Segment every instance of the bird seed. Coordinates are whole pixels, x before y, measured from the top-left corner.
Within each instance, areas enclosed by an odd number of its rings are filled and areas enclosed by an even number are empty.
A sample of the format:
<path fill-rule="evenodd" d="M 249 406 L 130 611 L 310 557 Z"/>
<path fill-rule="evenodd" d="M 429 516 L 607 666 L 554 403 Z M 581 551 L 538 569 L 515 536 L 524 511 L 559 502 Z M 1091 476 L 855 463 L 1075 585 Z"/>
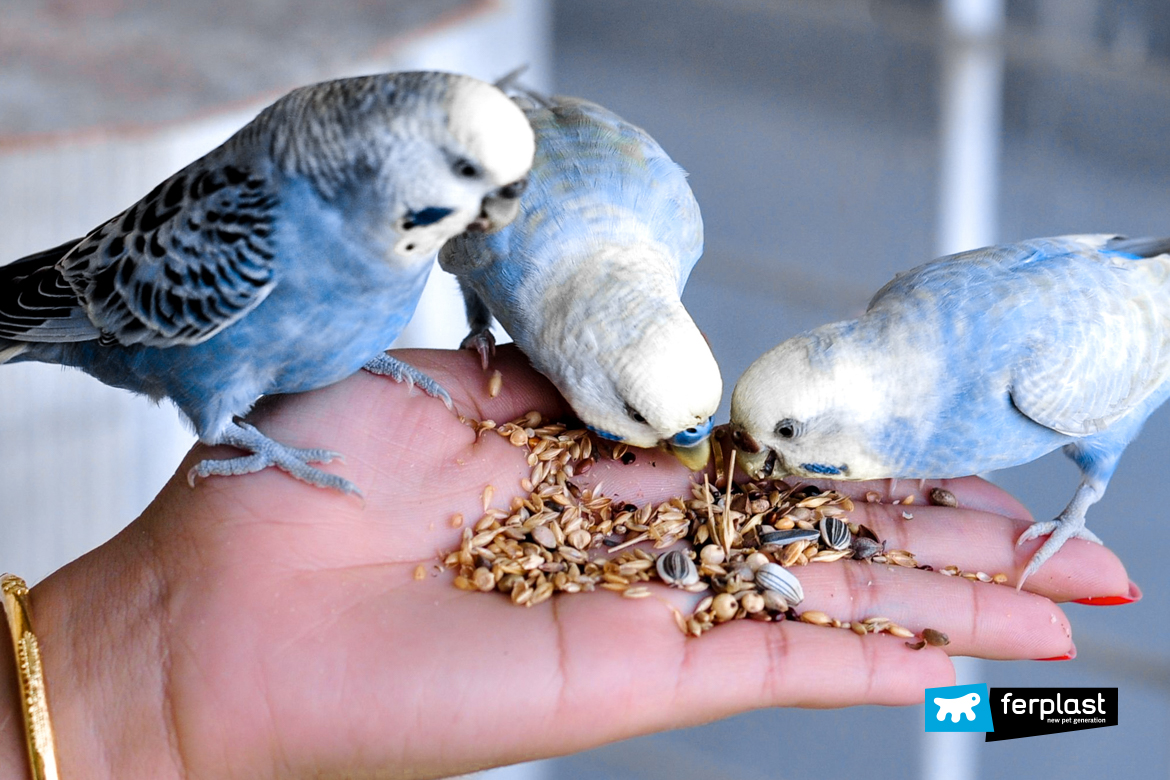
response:
<path fill-rule="evenodd" d="M 523 494 L 512 500 L 509 510 L 490 507 L 496 488 L 486 485 L 481 496 L 484 515 L 468 528 L 461 514 L 450 517 L 449 526 L 462 529 L 461 546 L 443 556 L 443 565 L 455 571 L 454 585 L 461 590 L 504 593 L 518 606 L 533 607 L 557 595 L 608 590 L 634 600 L 654 596 L 647 583 L 659 582 L 704 595 L 689 616 L 670 606 L 680 632 L 697 638 L 720 623 L 741 619 L 768 621 L 798 620 L 808 624 L 848 629 L 859 636 L 879 632 L 910 639 L 916 634 L 882 616 L 844 623 L 816 609 L 797 614 L 795 608 L 805 596 L 794 568 L 846 559 L 926 570 L 909 550 L 890 549 L 868 528 L 847 518 L 855 502 L 834 491 L 770 481 L 727 485 L 726 475 L 734 472 L 734 463 L 723 463 L 719 443 L 713 441 L 719 478 L 691 484 L 691 495 L 639 506 L 604 495 L 601 484 L 583 489 L 574 483 L 573 476 L 585 473 L 601 458 L 628 462 L 633 454 L 627 445 L 593 438 L 589 431 L 546 420 L 534 411 L 508 423 L 463 419 L 480 437 L 491 430 L 518 448 L 527 449 L 530 474 L 519 481 Z M 1006 582 L 1005 574 L 966 573 L 951 565 L 940 572 L 977 581 Z M 945 634 L 928 629 L 920 640 L 925 643 L 946 642 Z M 944 506 L 946 492 L 935 488 L 930 502 Z M 425 567 L 417 567 L 415 578 L 425 577 Z M 878 501 L 877 494 L 866 494 L 866 502 Z"/>

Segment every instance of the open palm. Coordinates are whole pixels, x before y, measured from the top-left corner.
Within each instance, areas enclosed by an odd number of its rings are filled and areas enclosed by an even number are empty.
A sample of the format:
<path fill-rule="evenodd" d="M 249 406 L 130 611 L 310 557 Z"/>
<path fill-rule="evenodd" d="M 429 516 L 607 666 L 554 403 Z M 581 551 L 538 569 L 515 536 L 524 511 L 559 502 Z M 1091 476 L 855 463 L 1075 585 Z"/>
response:
<path fill-rule="evenodd" d="M 431 777 L 582 749 L 635 734 L 694 724 L 755 707 L 911 703 L 921 700 L 924 687 L 951 683 L 950 653 L 999 658 L 1045 658 L 1070 653 L 1069 623 L 1053 601 L 1125 593 L 1129 583 L 1120 562 L 1104 547 L 1074 541 L 1027 583 L 1030 593 L 927 572 L 851 561 L 811 566 L 801 572 L 809 607 L 845 620 L 883 615 L 913 629 L 934 627 L 950 634 L 950 646 L 912 651 L 899 639 L 792 623 L 735 622 L 688 641 L 661 602 L 688 596 L 675 591 L 635 602 L 607 592 L 558 597 L 531 609 L 515 608 L 504 595 L 460 592 L 437 566 L 440 553 L 458 546 L 460 531 L 448 521 L 457 512 L 473 523 L 482 513 L 482 489 L 494 485 L 494 504 L 506 508 L 529 470 L 522 451 L 492 433 L 479 439 L 437 400 L 365 373 L 316 392 L 267 402 L 251 418 L 265 433 L 293 446 L 326 447 L 346 454 L 346 462 L 325 466 L 358 484 L 365 500 L 306 486 L 272 469 L 251 476 L 207 479 L 191 490 L 183 475 L 198 458 L 231 454 L 197 447 L 147 512 L 114 540 L 61 571 L 34 590 L 66 776 L 130 778 Z M 1016 501 L 986 482 L 972 478 L 947 482 L 963 509 L 916 506 L 908 523 L 900 506 L 857 502 L 860 521 L 930 565 L 1014 574 L 1033 549 L 1013 545 L 1029 518 Z M 533 409 L 556 416 L 565 403 L 516 350 L 501 349 L 494 366 L 503 372 L 503 391 L 491 400 L 474 353 L 414 350 L 397 354 L 446 386 L 461 413 L 504 422 Z M 633 465 L 601 461 L 587 477 L 605 482 L 605 493 L 639 503 L 687 493 L 690 475 L 666 453 L 641 453 Z M 854 497 L 889 485 L 835 485 Z"/>

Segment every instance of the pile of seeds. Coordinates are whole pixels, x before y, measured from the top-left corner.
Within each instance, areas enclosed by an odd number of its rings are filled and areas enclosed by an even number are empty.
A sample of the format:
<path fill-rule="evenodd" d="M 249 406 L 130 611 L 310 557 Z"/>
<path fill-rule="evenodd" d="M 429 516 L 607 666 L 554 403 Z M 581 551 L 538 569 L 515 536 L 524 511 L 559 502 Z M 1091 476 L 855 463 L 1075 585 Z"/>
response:
<path fill-rule="evenodd" d="M 564 423 L 544 421 L 538 412 L 498 426 L 494 421 L 463 420 L 482 436 L 491 431 L 526 449 L 531 473 L 519 483 L 526 496 L 516 496 L 507 510 L 491 507 L 494 487 L 484 488 L 482 517 L 463 530 L 461 546 L 444 557 L 444 565 L 456 571 L 455 586 L 462 590 L 505 593 L 516 606 L 534 606 L 557 594 L 609 590 L 635 600 L 653 595 L 646 583 L 657 581 L 695 593 L 708 593 L 688 616 L 671 607 L 680 631 L 698 637 L 719 623 L 745 618 L 761 621 L 798 620 L 813 624 L 849 629 L 859 634 L 884 632 L 910 640 L 915 633 L 880 615 L 849 624 L 816 610 L 796 611 L 805 594 L 794 568 L 849 558 L 924 570 L 909 550 L 889 549 L 870 529 L 846 519 L 855 506 L 849 497 L 809 485 L 794 487 L 781 482 L 727 484 L 735 463 L 718 470 L 715 483 L 692 484 L 691 497 L 638 506 L 604 495 L 600 484 L 581 490 L 572 478 L 589 470 L 600 457 L 630 463 L 637 456 L 624 445 L 594 438 L 586 429 L 568 429 Z M 912 647 L 947 644 L 946 635 L 928 628 Z M 942 572 L 983 581 L 1006 581 L 1006 575 L 969 575 L 950 566 Z M 450 525 L 463 526 L 463 516 L 454 516 Z"/>

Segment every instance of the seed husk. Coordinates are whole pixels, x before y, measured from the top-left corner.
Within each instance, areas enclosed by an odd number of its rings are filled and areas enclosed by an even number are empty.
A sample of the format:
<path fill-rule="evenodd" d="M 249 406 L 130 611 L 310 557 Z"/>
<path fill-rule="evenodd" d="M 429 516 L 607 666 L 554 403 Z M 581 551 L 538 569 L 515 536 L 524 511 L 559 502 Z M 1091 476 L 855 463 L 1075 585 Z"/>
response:
<path fill-rule="evenodd" d="M 931 646 L 940 647 L 949 645 L 950 641 L 948 635 L 940 631 L 930 628 L 925 628 L 922 632 L 922 639 Z"/>
<path fill-rule="evenodd" d="M 774 612 L 780 613 L 784 613 L 788 611 L 790 607 L 787 601 L 780 593 L 770 590 L 763 590 L 762 596 L 766 608 Z"/>
<path fill-rule="evenodd" d="M 484 567 L 480 567 L 475 570 L 473 581 L 477 589 L 485 592 L 494 590 L 496 585 L 495 577 L 489 569 Z"/>
<path fill-rule="evenodd" d="M 816 610 L 810 610 L 801 613 L 799 617 L 800 621 L 816 625 L 832 625 L 833 619 L 822 611 Z"/>
<path fill-rule="evenodd" d="M 950 491 L 943 488 L 936 487 L 931 490 L 929 494 L 930 502 L 934 505 L 948 507 L 958 507 L 958 501 L 954 494 Z"/>

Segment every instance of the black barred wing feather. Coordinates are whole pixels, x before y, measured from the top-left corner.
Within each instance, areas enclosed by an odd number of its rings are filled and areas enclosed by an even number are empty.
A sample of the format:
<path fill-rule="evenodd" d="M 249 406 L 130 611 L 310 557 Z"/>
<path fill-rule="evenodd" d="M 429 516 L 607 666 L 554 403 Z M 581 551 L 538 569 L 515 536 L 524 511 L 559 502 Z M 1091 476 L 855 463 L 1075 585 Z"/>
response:
<path fill-rule="evenodd" d="M 242 167 L 227 165 L 208 167 L 205 160 L 169 178 L 134 205 L 81 240 L 59 263 L 60 273 L 79 298 L 90 320 L 105 340 L 154 346 L 188 345 L 203 342 L 256 307 L 273 288 L 274 224 L 278 198 L 265 177 Z"/>
<path fill-rule="evenodd" d="M 100 335 L 86 315 L 74 291 L 66 282 L 56 267 L 57 263 L 83 239 L 74 239 L 59 246 L 26 257 L 0 268 L 0 338 L 25 341 L 66 342 L 92 340 Z"/>

